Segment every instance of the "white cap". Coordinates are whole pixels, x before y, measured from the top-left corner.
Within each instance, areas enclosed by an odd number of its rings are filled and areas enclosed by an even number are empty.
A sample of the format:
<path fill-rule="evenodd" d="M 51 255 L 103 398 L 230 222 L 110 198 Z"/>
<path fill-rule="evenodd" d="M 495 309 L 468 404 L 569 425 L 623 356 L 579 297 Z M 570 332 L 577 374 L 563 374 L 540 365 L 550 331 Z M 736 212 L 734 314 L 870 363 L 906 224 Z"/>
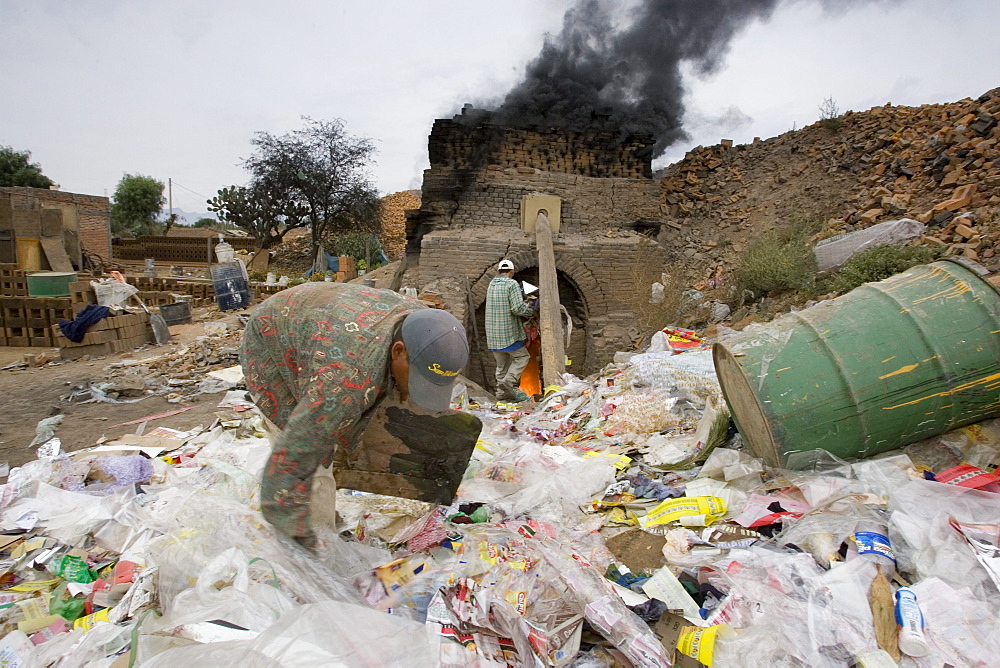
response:
<path fill-rule="evenodd" d="M 498 267 L 498 271 L 514 270 L 514 266 L 512 262 L 508 259 L 504 259 L 499 263 Z"/>

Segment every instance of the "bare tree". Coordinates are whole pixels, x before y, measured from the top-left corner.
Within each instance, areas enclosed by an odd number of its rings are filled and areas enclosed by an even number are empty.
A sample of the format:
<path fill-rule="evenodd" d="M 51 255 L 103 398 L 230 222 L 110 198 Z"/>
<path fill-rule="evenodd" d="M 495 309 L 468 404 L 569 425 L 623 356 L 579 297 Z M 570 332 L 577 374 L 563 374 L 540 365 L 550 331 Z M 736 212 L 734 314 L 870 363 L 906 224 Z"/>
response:
<path fill-rule="evenodd" d="M 380 201 L 366 170 L 375 150 L 370 140 L 349 135 L 341 120 L 321 121 L 303 117 L 306 127 L 278 136 L 263 132 L 257 133 L 251 142 L 256 151 L 243 163 L 251 174 L 253 184 L 274 193 L 281 193 L 286 200 L 297 203 L 304 212 L 311 230 L 312 252 L 314 257 L 324 237 L 330 233 L 364 230 L 378 231 Z"/>

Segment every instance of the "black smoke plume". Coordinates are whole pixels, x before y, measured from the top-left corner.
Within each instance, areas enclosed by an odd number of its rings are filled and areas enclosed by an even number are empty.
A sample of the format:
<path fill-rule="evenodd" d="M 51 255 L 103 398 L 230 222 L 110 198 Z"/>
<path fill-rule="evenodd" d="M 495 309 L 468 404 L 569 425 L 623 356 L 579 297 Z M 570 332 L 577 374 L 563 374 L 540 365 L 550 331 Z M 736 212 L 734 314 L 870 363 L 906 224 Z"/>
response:
<path fill-rule="evenodd" d="M 645 0 L 633 8 L 622 25 L 616 25 L 613 10 L 621 5 L 605 0 L 582 0 L 565 14 L 561 33 L 548 36 L 538 57 L 528 65 L 524 80 L 508 93 L 488 121 L 502 125 L 556 127 L 586 132 L 605 131 L 622 137 L 628 134 L 649 134 L 656 138 L 651 155 L 659 157 L 670 144 L 687 137 L 682 129 L 683 103 L 682 63 L 690 63 L 698 74 L 710 74 L 721 62 L 735 33 L 755 19 L 767 20 L 780 0 Z"/>

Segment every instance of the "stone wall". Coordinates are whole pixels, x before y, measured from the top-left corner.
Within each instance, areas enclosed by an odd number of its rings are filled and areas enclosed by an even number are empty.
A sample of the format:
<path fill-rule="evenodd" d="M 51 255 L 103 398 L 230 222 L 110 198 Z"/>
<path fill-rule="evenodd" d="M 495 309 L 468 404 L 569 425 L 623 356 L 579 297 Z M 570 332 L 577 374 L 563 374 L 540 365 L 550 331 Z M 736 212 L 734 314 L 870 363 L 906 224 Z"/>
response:
<path fill-rule="evenodd" d="M 111 258 L 111 240 L 109 210 L 109 201 L 107 197 L 73 193 L 55 190 L 21 187 L 1 187 L 0 192 L 10 195 L 12 205 L 17 209 L 31 208 L 32 200 L 43 209 L 59 209 L 63 211 L 63 223 L 70 229 L 76 228 L 80 244 L 84 249 L 97 254 L 106 260 Z"/>

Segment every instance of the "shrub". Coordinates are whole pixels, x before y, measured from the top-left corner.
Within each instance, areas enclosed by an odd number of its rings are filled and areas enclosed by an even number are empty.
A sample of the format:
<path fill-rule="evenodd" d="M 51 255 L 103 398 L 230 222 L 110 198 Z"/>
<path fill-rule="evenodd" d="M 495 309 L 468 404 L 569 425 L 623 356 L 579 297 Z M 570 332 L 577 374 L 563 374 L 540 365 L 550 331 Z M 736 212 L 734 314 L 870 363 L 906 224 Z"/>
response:
<path fill-rule="evenodd" d="M 827 97 L 818 108 L 820 113 L 820 122 L 823 127 L 833 132 L 835 132 L 841 128 L 844 122 L 843 118 L 836 103 L 832 97 Z"/>
<path fill-rule="evenodd" d="M 366 242 L 372 265 L 371 269 L 381 266 L 384 253 L 383 245 L 377 236 L 366 232 L 354 232 L 338 236 L 325 244 L 332 254 L 339 256 L 351 256 L 357 261 L 363 261 L 366 257 Z"/>
<path fill-rule="evenodd" d="M 734 269 L 735 283 L 740 292 L 750 290 L 755 300 L 768 292 L 794 291 L 813 292 L 816 282 L 816 264 L 809 238 L 809 229 L 803 226 L 787 230 L 771 230 L 752 241 L 744 251 L 736 257 Z"/>
<path fill-rule="evenodd" d="M 679 273 L 665 273 L 666 266 L 655 244 L 642 242 L 637 249 L 635 259 L 631 266 L 630 275 L 621 292 L 635 316 L 635 322 L 645 338 L 667 326 L 677 326 L 681 324 L 685 305 L 683 295 L 685 284 Z M 651 287 L 654 282 L 660 282 L 664 287 L 663 299 L 657 303 L 651 303 Z"/>
<path fill-rule="evenodd" d="M 904 246 L 881 245 L 864 251 L 846 262 L 829 280 L 831 290 L 846 292 L 854 289 L 864 283 L 883 280 L 916 265 L 931 262 L 940 257 L 942 251 L 938 247 L 922 245 Z"/>

